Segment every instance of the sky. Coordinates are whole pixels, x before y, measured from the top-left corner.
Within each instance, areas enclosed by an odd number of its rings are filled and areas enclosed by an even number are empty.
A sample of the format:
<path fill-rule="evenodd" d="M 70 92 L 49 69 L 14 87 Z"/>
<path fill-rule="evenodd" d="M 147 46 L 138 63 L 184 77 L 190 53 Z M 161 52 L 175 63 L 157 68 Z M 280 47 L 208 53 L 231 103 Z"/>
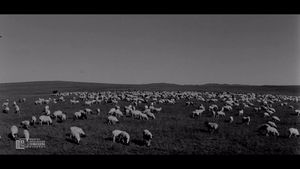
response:
<path fill-rule="evenodd" d="M 300 85 L 300 19 L 299 15 L 0 15 L 0 76 L 0 83 L 34 81 L 51 81 L 55 80 L 68 81 L 133 84 L 159 83 L 195 84 L 215 83 L 261 85 Z"/>

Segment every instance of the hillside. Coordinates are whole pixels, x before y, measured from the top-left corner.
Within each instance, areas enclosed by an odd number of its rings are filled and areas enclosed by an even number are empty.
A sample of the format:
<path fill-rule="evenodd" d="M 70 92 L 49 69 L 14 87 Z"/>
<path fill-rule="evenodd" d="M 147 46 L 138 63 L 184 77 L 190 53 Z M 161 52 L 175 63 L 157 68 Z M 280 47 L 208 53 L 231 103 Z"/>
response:
<path fill-rule="evenodd" d="M 138 84 L 119 84 L 97 83 L 74 82 L 62 81 L 38 81 L 34 82 L 30 82 L 8 83 L 4 83 L 0 84 L 0 95 L 17 95 L 40 94 L 50 94 L 53 90 L 64 91 L 90 91 L 113 90 L 150 90 L 185 91 L 187 90 L 192 91 L 210 91 L 221 92 L 225 91 L 232 92 L 241 92 L 245 93 L 249 92 L 264 93 L 280 94 L 293 95 L 300 95 L 300 86 L 262 86 L 240 85 L 236 84 L 232 85 L 226 84 L 215 84 L 193 85 L 183 85 L 164 83 Z"/>

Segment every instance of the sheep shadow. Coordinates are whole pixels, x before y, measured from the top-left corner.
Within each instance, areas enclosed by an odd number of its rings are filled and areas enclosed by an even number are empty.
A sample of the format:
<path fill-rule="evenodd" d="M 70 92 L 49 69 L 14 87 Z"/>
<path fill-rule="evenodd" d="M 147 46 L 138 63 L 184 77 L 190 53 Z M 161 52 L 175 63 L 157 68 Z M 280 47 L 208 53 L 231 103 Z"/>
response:
<path fill-rule="evenodd" d="M 68 133 L 64 136 L 66 136 L 65 140 L 68 142 L 79 145 L 79 143 L 77 143 L 74 139 L 70 138 L 70 135 L 72 134 Z"/>
<path fill-rule="evenodd" d="M 104 140 L 109 141 L 111 141 L 112 143 L 113 139 L 112 137 L 107 137 L 105 138 L 104 139 Z"/>
<path fill-rule="evenodd" d="M 14 141 L 17 139 L 13 137 L 11 133 L 10 132 L 7 136 L 8 138 Z"/>
<path fill-rule="evenodd" d="M 140 146 L 145 146 L 146 144 L 143 140 L 133 139 L 131 141 L 132 143 L 137 145 Z"/>

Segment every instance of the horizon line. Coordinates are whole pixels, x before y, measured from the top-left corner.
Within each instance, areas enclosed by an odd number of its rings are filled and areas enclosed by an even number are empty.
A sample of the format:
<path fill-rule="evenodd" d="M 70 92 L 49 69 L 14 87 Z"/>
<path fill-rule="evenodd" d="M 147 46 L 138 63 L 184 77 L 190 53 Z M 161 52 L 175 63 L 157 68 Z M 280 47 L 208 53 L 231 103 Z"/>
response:
<path fill-rule="evenodd" d="M 275 85 L 265 84 L 260 84 L 262 85 L 256 84 L 248 84 L 230 83 L 211 83 L 193 84 L 182 84 L 165 82 L 161 82 L 145 83 L 118 83 L 94 82 L 84 81 L 86 82 L 80 81 L 54 80 L 47 80 L 45 81 L 28 81 L 10 82 L 0 82 L 0 85 L 4 84 L 8 84 L 25 83 L 29 83 L 46 82 L 62 82 L 79 83 L 87 83 L 102 84 L 119 85 L 143 85 L 160 84 L 174 85 L 183 86 L 196 86 L 213 85 L 221 85 L 242 86 L 300 86 L 300 84 L 286 85 L 279 85 L 273 84 Z"/>

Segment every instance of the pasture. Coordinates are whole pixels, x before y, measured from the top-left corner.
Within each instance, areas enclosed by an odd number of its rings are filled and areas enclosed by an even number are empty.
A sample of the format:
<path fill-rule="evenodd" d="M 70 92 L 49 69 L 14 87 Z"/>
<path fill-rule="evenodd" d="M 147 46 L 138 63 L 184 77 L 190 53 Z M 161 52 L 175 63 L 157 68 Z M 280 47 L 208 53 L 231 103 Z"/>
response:
<path fill-rule="evenodd" d="M 71 104 L 69 100 L 73 98 L 73 95 L 64 97 L 66 102 L 49 103 L 51 113 L 57 110 L 65 111 L 68 119 L 64 122 L 57 122 L 53 119 L 53 125 L 36 125 L 29 128 L 31 138 L 38 138 L 46 141 L 46 148 L 18 150 L 15 149 L 15 142 L 8 137 L 9 132 L 12 125 L 20 126 L 20 122 L 24 120 L 30 120 L 32 115 L 38 117 L 41 115 L 45 105 L 35 105 L 33 102 L 39 98 L 59 98 L 50 94 L 54 89 L 62 92 L 81 91 L 91 91 L 95 92 L 111 90 L 112 91 L 124 89 L 125 90 L 164 90 L 168 89 L 172 91 L 193 90 L 198 89 L 201 91 L 213 92 L 218 91 L 266 93 L 276 94 L 299 95 L 299 87 L 289 87 L 275 88 L 269 87 L 217 86 L 203 86 L 205 87 L 189 86 L 163 85 L 154 87 L 150 85 L 131 86 L 127 85 L 102 85 L 92 84 L 88 85 L 83 83 L 43 82 L 41 83 L 26 83 L 10 85 L 0 85 L 0 98 L 1 104 L 8 98 L 11 106 L 14 99 L 16 102 L 20 98 L 26 98 L 26 102 L 22 103 L 17 103 L 21 110 L 20 114 L 13 113 L 13 107 L 8 114 L 0 112 L 0 154 L 93 154 L 108 155 L 119 154 L 158 155 L 181 154 L 217 155 L 240 154 L 300 154 L 300 138 L 288 138 L 288 128 L 293 127 L 300 129 L 300 117 L 292 115 L 294 111 L 284 106 L 280 106 L 280 102 L 273 103 L 272 107 L 276 109 L 276 114 L 282 121 L 276 122 L 280 135 L 279 137 L 262 135 L 256 132 L 258 126 L 263 123 L 269 120 L 263 117 L 261 113 L 254 113 L 253 108 L 244 108 L 244 115 L 251 117 L 250 125 L 242 124 L 242 117 L 238 116 L 238 111 L 235 107 L 223 117 L 217 118 L 212 117 L 208 111 L 204 112 L 201 117 L 192 118 L 191 113 L 202 103 L 206 109 L 213 103 L 201 101 L 194 99 L 184 99 L 176 100 L 175 104 L 156 103 L 154 107 L 161 107 L 162 111 L 155 114 L 156 119 L 142 120 L 138 120 L 131 117 L 122 117 L 118 118 L 120 123 L 113 125 L 107 125 L 107 112 L 115 105 L 112 103 L 106 103 L 94 104 L 90 107 L 85 106 L 81 100 L 79 104 Z M 82 139 L 79 145 L 69 141 L 66 138 L 71 126 L 77 126 L 82 128 L 85 132 L 87 136 Z M 115 129 L 126 130 L 130 135 L 130 145 L 125 145 L 112 142 L 112 131 Z M 86 120 L 73 120 L 73 113 L 85 108 L 89 108 L 94 111 L 98 108 L 102 109 L 100 115 L 94 115 L 90 114 Z M 153 135 L 152 143 L 149 148 L 141 144 L 143 137 L 141 132 L 145 129 L 150 130 Z M 205 121 L 217 122 L 220 127 L 219 131 L 214 133 L 208 133 L 204 124 Z M 123 100 L 118 102 L 122 112 L 124 107 L 132 103 Z M 300 108 L 299 102 L 288 101 L 288 105 L 292 105 L 296 109 Z M 231 125 L 226 121 L 230 115 L 234 117 L 234 121 Z M 136 106 L 137 109 L 143 110 L 146 103 L 141 103 Z M 191 100 L 196 104 L 188 106 L 185 103 Z M 225 104 L 219 101 L 215 103 L 220 107 Z M 260 105 L 256 101 L 253 105 Z M 19 128 L 21 134 L 23 130 Z"/>

